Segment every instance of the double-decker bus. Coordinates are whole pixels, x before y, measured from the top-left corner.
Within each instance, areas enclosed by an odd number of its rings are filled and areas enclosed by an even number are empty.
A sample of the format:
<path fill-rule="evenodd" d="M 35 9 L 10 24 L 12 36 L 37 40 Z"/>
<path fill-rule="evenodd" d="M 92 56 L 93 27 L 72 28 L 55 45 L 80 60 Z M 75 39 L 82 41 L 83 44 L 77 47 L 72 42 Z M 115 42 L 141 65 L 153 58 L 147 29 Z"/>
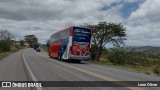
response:
<path fill-rule="evenodd" d="M 91 34 L 91 29 L 82 27 L 70 26 L 69 28 L 65 29 L 51 35 L 50 39 L 49 43 L 50 42 L 48 53 L 50 57 L 57 58 L 60 60 L 76 60 L 80 61 L 82 60 L 86 60 L 90 58 L 91 39 L 92 35 Z"/>

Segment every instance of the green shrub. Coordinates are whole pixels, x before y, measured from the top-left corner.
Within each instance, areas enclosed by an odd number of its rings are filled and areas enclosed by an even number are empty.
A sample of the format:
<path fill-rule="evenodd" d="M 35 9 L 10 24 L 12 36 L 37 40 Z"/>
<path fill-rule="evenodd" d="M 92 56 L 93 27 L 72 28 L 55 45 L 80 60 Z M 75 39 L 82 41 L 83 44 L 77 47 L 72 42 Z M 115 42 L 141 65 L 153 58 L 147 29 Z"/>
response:
<path fill-rule="evenodd" d="M 126 54 L 125 50 L 121 47 L 115 47 L 117 48 L 113 48 L 109 51 L 109 55 L 108 58 L 110 61 L 111 62 L 115 64 L 125 64 L 126 62 Z"/>
<path fill-rule="evenodd" d="M 153 68 L 153 70 L 155 74 L 159 74 L 160 76 L 160 65 L 155 65 Z"/>
<path fill-rule="evenodd" d="M 11 46 L 10 42 L 6 41 L 2 42 L 0 42 L 0 48 L 2 52 L 6 51 L 10 51 L 10 46 Z"/>

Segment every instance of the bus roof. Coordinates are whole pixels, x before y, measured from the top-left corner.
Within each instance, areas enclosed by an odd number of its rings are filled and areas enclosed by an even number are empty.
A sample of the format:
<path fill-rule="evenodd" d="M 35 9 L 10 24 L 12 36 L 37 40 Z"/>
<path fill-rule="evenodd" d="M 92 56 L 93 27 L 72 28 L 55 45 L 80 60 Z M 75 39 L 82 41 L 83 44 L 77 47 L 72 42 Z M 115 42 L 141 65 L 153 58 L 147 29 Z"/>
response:
<path fill-rule="evenodd" d="M 50 36 L 52 36 L 60 32 L 67 30 L 69 28 L 73 28 L 75 26 L 71 26 L 67 28 L 66 28 L 56 32 L 57 33 L 54 33 Z"/>
<path fill-rule="evenodd" d="M 81 28 L 90 29 L 86 27 L 74 26 L 70 26 L 70 27 L 63 29 L 57 32 L 52 34 L 51 36 L 52 36 L 60 32 L 67 30 L 69 28 L 75 28 L 73 27 Z"/>

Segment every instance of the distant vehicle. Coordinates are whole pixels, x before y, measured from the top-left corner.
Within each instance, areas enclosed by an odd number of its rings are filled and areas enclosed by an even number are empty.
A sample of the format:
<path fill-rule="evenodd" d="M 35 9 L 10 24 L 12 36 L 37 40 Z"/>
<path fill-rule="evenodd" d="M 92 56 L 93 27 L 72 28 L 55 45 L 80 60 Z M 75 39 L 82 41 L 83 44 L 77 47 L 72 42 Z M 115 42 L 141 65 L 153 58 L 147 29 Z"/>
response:
<path fill-rule="evenodd" d="M 58 58 L 60 60 L 78 60 L 76 61 L 86 60 L 90 58 L 91 39 L 91 29 L 82 27 L 78 27 L 72 26 L 68 28 L 60 31 L 56 33 L 52 34 L 49 41 L 50 41 L 50 44 L 48 52 L 49 56 L 54 58 Z"/>
<path fill-rule="evenodd" d="M 40 47 L 39 46 L 38 44 L 34 44 L 34 50 L 35 50 Z"/>
<path fill-rule="evenodd" d="M 36 49 L 36 52 L 41 52 L 41 48 L 40 47 Z"/>

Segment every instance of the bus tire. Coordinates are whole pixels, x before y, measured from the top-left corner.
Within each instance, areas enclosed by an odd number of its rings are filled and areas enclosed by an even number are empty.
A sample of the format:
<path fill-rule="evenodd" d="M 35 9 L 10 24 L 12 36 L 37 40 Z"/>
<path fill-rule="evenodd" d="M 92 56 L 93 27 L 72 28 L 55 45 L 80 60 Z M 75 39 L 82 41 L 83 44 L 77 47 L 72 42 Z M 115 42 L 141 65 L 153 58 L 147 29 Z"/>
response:
<path fill-rule="evenodd" d="M 49 57 L 52 58 L 51 54 L 49 52 Z"/>
<path fill-rule="evenodd" d="M 58 55 L 58 60 L 62 61 L 62 55 L 60 51 Z"/>
<path fill-rule="evenodd" d="M 81 60 L 78 60 L 75 62 L 80 63 L 81 63 Z"/>

